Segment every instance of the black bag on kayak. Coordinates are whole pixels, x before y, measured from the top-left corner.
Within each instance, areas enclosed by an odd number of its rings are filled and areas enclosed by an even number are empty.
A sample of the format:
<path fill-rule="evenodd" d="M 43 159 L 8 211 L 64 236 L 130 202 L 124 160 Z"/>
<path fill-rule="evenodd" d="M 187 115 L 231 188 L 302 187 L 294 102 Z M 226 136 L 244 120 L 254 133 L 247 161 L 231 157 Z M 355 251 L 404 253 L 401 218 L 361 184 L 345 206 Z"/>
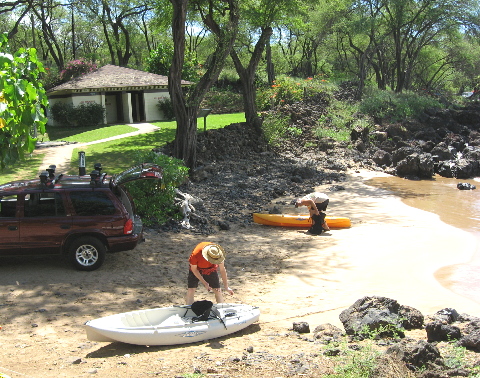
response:
<path fill-rule="evenodd" d="M 207 300 L 204 300 L 200 301 L 192 302 L 191 309 L 197 316 L 192 318 L 192 321 L 196 322 L 199 321 L 207 321 L 210 315 L 210 312 L 213 306 L 213 302 Z"/>

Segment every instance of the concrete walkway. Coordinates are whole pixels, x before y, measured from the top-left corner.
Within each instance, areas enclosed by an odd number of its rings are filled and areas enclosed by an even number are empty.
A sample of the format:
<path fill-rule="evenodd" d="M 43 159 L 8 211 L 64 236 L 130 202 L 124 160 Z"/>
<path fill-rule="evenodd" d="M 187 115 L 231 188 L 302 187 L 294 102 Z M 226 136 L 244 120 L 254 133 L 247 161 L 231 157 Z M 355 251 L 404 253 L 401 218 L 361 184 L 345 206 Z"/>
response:
<path fill-rule="evenodd" d="M 53 147 L 45 147 L 37 148 L 34 153 L 42 153 L 47 152 L 39 169 L 39 173 L 43 171 L 51 165 L 56 165 L 56 172 L 59 173 L 65 172 L 70 168 L 69 164 L 72 156 L 73 150 L 86 146 L 101 143 L 108 141 L 125 138 L 131 136 L 153 132 L 158 130 L 161 128 L 148 123 L 127 124 L 138 129 L 139 130 L 128 133 L 87 143 L 80 143 L 66 144 Z M 87 167 L 87 172 L 89 172 L 89 167 Z"/>

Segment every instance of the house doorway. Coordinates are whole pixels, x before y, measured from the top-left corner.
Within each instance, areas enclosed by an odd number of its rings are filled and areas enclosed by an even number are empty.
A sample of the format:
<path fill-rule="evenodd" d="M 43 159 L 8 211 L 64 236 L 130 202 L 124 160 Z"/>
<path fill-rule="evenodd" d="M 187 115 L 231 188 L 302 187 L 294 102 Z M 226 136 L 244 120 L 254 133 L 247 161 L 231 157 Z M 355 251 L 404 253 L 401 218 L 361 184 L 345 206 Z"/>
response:
<path fill-rule="evenodd" d="M 131 94 L 132 114 L 132 118 L 133 122 L 145 122 L 146 117 L 145 112 L 145 104 L 144 99 L 143 92 L 139 91 L 133 91 L 135 92 L 130 92 Z"/>

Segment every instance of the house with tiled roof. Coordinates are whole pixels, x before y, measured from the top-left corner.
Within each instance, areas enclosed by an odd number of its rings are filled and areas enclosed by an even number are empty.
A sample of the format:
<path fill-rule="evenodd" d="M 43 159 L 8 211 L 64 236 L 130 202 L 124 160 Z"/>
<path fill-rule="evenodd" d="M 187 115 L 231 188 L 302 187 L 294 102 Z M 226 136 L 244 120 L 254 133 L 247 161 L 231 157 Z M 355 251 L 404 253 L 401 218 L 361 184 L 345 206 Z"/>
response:
<path fill-rule="evenodd" d="M 104 124 L 146 122 L 156 121 L 164 118 L 157 105 L 160 100 L 169 97 L 168 86 L 168 77 L 133 69 L 111 65 L 106 65 L 91 73 L 73 79 L 47 91 L 50 107 L 57 102 L 63 102 L 76 107 L 83 104 L 96 103 L 102 105 L 105 109 Z M 193 83 L 183 80 L 181 85 L 186 86 Z M 49 123 L 55 125 L 53 119 L 49 119 Z"/>

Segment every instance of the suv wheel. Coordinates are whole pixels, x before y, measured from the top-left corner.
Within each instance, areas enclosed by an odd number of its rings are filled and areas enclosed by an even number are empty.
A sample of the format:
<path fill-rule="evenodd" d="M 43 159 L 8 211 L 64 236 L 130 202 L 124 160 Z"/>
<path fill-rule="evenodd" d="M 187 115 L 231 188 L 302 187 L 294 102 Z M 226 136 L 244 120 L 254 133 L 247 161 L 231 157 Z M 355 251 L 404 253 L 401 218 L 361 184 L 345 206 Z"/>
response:
<path fill-rule="evenodd" d="M 92 271 L 98 269 L 104 262 L 106 254 L 106 249 L 103 243 L 98 239 L 94 237 L 82 237 L 73 241 L 69 246 L 68 255 L 76 269 L 84 271 Z"/>

